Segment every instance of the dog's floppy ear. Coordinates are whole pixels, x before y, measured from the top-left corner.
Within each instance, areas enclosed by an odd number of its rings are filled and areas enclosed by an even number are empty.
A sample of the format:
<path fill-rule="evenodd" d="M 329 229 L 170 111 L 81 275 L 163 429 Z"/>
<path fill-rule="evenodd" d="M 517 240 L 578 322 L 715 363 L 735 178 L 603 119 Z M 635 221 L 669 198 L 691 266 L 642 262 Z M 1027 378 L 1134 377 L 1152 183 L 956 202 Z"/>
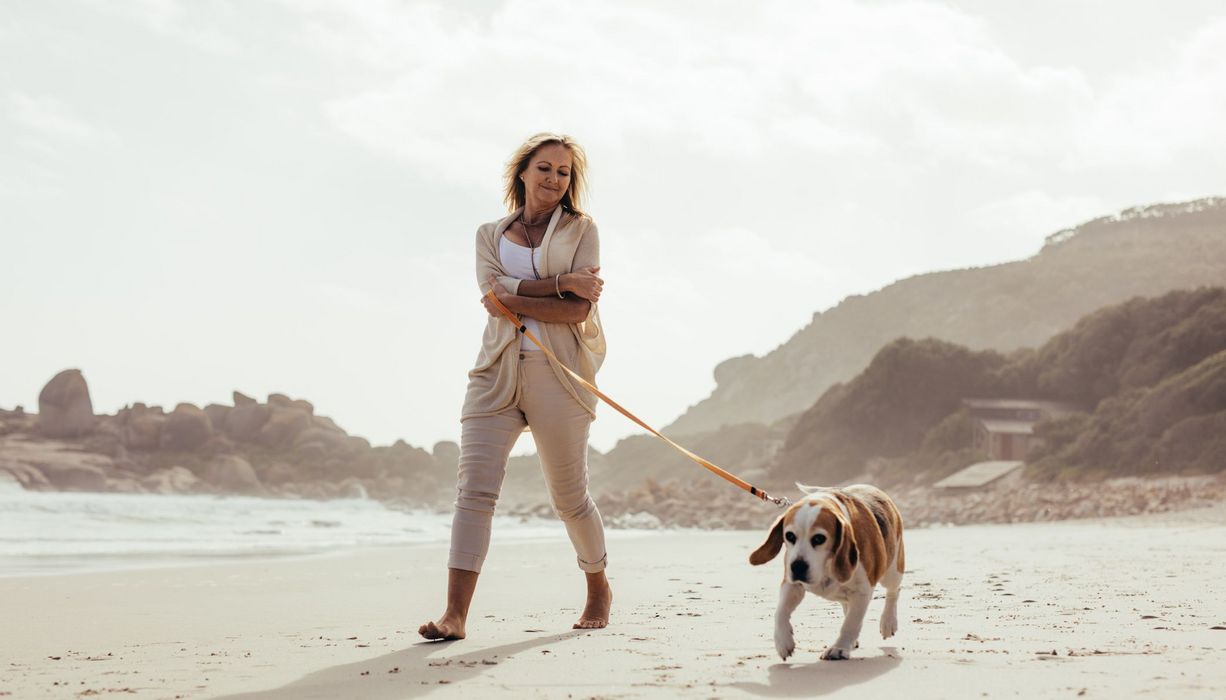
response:
<path fill-rule="evenodd" d="M 761 565 L 773 559 L 779 552 L 782 546 L 783 538 L 783 524 L 786 512 L 776 519 L 768 533 L 764 542 L 749 555 L 749 562 L 753 565 Z"/>
<path fill-rule="evenodd" d="M 854 536 L 854 532 L 841 513 L 835 512 L 835 530 L 831 547 L 833 554 L 833 561 L 832 568 L 836 579 L 841 583 L 845 583 L 852 577 L 859 560 L 859 555 Z"/>

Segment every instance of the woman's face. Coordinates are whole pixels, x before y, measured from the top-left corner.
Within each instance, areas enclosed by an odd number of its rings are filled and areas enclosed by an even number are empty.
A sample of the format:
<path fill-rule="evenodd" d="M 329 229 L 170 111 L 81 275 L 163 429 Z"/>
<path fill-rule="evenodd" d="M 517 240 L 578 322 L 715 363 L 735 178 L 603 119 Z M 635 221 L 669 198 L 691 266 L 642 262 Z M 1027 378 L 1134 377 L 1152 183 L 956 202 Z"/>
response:
<path fill-rule="evenodd" d="M 559 203 L 567 191 L 571 181 L 572 165 L 572 157 L 569 149 L 559 143 L 550 143 L 541 147 L 530 157 L 527 167 L 521 174 L 525 187 L 526 199 L 533 209 L 540 210 L 552 208 Z"/>

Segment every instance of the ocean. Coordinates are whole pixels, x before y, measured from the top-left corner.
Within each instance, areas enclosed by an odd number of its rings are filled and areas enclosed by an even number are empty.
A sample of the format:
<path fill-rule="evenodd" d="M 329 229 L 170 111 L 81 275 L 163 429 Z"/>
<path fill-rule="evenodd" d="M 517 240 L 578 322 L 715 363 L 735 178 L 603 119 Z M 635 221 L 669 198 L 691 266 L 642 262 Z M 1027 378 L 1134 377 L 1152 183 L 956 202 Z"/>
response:
<path fill-rule="evenodd" d="M 11 481 L 0 479 L 0 576 L 67 573 L 181 564 L 251 557 L 294 556 L 376 546 L 444 542 L 450 537 L 451 513 L 394 510 L 368 498 L 325 501 L 196 495 L 164 495 L 27 491 Z M 564 527 L 556 520 L 495 516 L 493 540 L 566 537 Z"/>

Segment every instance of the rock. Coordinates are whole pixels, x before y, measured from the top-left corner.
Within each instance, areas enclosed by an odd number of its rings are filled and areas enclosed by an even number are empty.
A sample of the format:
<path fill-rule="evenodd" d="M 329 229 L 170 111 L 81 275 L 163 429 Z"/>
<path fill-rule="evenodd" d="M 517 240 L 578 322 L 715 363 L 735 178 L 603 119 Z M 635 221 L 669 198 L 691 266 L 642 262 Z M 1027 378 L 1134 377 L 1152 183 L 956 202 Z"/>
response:
<path fill-rule="evenodd" d="M 142 493 L 147 490 L 141 485 L 141 480 L 130 476 L 109 476 L 106 480 L 104 491 L 114 493 Z"/>
<path fill-rule="evenodd" d="M 37 467 L 56 490 L 69 491 L 105 491 L 107 475 L 113 466 L 112 460 L 104 456 L 65 449 L 58 449 L 50 445 L 42 444 L 46 449 L 38 453 L 31 453 L 23 456 L 20 460 Z"/>
<path fill-rule="evenodd" d="M 213 403 L 208 405 L 203 409 L 208 418 L 213 429 L 219 431 L 224 429 L 226 415 L 233 409 L 231 407 L 220 404 Z"/>
<path fill-rule="evenodd" d="M 324 452 L 343 451 L 348 445 L 348 437 L 341 431 L 312 426 L 302 431 L 293 439 L 293 446 L 295 450 L 308 448 L 313 445 L 318 445 Z"/>
<path fill-rule="evenodd" d="M 337 494 L 340 498 L 355 499 L 365 499 L 369 498 L 367 489 L 361 480 L 352 477 L 346 479 L 339 484 Z"/>
<path fill-rule="evenodd" d="M 91 431 L 94 420 L 92 405 L 87 384 L 80 370 L 76 369 L 66 369 L 55 375 L 40 393 L 37 429 L 44 436 L 56 438 L 77 437 Z"/>
<path fill-rule="evenodd" d="M 331 418 L 323 416 L 313 416 L 312 421 L 314 426 L 337 431 L 344 433 L 345 431 L 336 424 Z"/>
<path fill-rule="evenodd" d="M 250 442 L 254 440 L 270 417 L 270 407 L 257 404 L 253 402 L 237 405 L 229 411 L 225 418 L 224 431 L 229 437 L 237 441 Z"/>
<path fill-rule="evenodd" d="M 310 402 L 303 399 L 295 399 L 290 404 L 291 407 L 306 411 L 309 415 L 313 415 L 314 411 L 314 407 Z"/>
<path fill-rule="evenodd" d="M 236 390 L 232 392 L 233 405 L 236 407 L 250 405 L 258 405 L 258 402 L 253 398 L 245 395 Z"/>
<path fill-rule="evenodd" d="M 9 478 L 26 490 L 37 491 L 53 490 L 53 486 L 39 469 L 31 465 L 7 459 L 0 459 L 0 478 Z"/>
<path fill-rule="evenodd" d="M 207 414 L 201 409 L 189 403 L 179 403 L 167 418 L 161 432 L 159 444 L 163 449 L 182 450 L 195 450 L 212 438 L 213 427 Z"/>
<path fill-rule="evenodd" d="M 267 403 L 269 406 L 288 407 L 291 405 L 291 400 L 287 395 L 279 393 L 272 393 L 268 395 Z"/>
<path fill-rule="evenodd" d="M 154 449 L 158 447 L 162 429 L 167 420 L 165 416 L 151 412 L 141 404 L 137 404 L 126 416 L 123 431 L 123 442 L 130 449 Z M 136 406 L 140 407 L 139 411 Z"/>
<path fill-rule="evenodd" d="M 283 462 L 275 462 L 270 465 L 262 469 L 258 475 L 261 481 L 266 484 L 285 484 L 296 481 L 298 477 L 298 471 L 290 464 Z"/>
<path fill-rule="evenodd" d="M 233 493 L 248 494 L 257 494 L 263 491 L 262 485 L 252 466 L 244 458 L 234 455 L 227 455 L 214 460 L 206 469 L 203 475 L 204 481 L 222 491 Z"/>
<path fill-rule="evenodd" d="M 455 472 L 458 468 L 460 449 L 457 443 L 450 441 L 440 441 L 433 446 L 432 453 L 433 460 L 438 468 L 446 472 Z"/>
<path fill-rule="evenodd" d="M 288 407 L 278 404 L 271 409 L 271 414 L 257 435 L 255 441 L 265 446 L 272 447 L 278 447 L 291 444 L 297 436 L 311 425 L 311 415 L 302 410 Z"/>
<path fill-rule="evenodd" d="M 158 470 L 140 480 L 140 485 L 149 492 L 160 494 L 180 494 L 200 492 L 206 490 L 203 483 L 194 474 L 184 467 L 180 466 L 174 466 Z"/>

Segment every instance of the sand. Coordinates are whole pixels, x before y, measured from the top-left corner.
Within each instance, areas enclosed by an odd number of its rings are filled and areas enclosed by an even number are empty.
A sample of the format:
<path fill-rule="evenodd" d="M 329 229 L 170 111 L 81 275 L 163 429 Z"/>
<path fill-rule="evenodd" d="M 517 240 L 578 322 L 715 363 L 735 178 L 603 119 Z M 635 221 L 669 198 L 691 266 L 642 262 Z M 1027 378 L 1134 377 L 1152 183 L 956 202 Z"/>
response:
<path fill-rule="evenodd" d="M 819 652 L 834 638 L 841 612 L 836 604 L 809 596 L 794 616 L 798 653 L 785 664 L 772 651 L 772 619 L 781 564 L 750 568 L 745 559 L 763 533 L 676 531 L 612 538 L 610 578 L 615 590 L 613 622 L 605 631 L 572 631 L 584 583 L 566 541 L 496 542 L 477 592 L 466 641 L 421 642 L 414 631 L 422 621 L 442 611 L 445 547 L 420 546 L 294 559 L 260 560 L 145 570 L 0 579 L 0 697 L 287 698 L 541 697 L 546 698 L 724 697 L 1051 698 L 1094 697 L 1226 697 L 1226 507 L 1187 513 L 1107 520 L 910 530 L 906 535 L 908 558 L 896 637 L 883 643 L 875 631 L 881 600 L 870 607 L 860 648 L 851 661 L 818 661 Z"/>

